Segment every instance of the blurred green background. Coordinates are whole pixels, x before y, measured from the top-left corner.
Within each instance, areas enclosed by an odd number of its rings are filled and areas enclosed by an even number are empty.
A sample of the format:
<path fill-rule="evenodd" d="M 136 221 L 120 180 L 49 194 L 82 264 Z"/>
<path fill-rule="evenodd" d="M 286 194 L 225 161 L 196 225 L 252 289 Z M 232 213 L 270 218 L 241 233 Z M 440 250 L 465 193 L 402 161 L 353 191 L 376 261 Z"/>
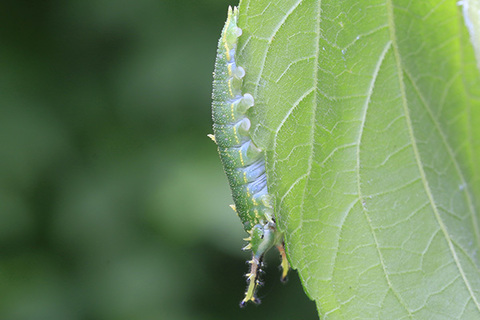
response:
<path fill-rule="evenodd" d="M 296 272 L 292 272 L 286 285 L 280 285 L 279 257 L 273 251 L 267 258 L 266 284 L 259 292 L 263 305 L 239 309 L 238 304 L 243 296 L 248 254 L 242 251 L 244 232 L 238 219 L 228 206 L 232 200 L 215 146 L 205 135 L 211 131 L 210 107 L 212 74 L 218 38 L 225 19 L 228 5 L 238 3 L 218 0 L 193 1 L 137 0 L 35 1 L 3 0 L 0 6 L 0 320 L 49 319 L 317 319 L 314 303 L 304 295 Z"/>

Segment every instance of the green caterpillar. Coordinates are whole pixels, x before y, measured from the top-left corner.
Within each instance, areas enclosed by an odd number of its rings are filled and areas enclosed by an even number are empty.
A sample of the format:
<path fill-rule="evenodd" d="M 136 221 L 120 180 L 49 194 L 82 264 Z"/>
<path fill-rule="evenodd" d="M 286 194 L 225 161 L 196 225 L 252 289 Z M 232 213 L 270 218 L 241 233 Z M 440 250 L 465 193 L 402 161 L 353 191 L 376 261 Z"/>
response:
<path fill-rule="evenodd" d="M 282 259 L 282 282 L 286 279 L 289 267 L 284 248 L 283 235 L 276 227 L 271 196 L 268 192 L 265 168 L 265 152 L 257 147 L 252 140 L 249 132 L 251 124 L 246 112 L 254 105 L 254 97 L 248 93 L 242 93 L 242 79 L 245 75 L 245 70 L 236 64 L 235 59 L 238 39 L 243 32 L 237 25 L 238 9 L 229 7 L 228 16 L 219 41 L 214 73 L 212 110 L 214 135 L 208 135 L 218 146 L 218 151 L 232 191 L 233 199 L 235 204 L 231 206 L 238 214 L 249 237 L 245 239 L 248 243 L 243 250 L 252 250 L 252 258 L 249 262 L 251 267 L 247 277 L 248 284 L 244 299 L 240 303 L 241 308 L 249 301 L 259 304 L 260 300 L 256 296 L 256 290 L 260 282 L 258 276 L 264 255 L 271 247 L 276 246 L 280 252 Z"/>

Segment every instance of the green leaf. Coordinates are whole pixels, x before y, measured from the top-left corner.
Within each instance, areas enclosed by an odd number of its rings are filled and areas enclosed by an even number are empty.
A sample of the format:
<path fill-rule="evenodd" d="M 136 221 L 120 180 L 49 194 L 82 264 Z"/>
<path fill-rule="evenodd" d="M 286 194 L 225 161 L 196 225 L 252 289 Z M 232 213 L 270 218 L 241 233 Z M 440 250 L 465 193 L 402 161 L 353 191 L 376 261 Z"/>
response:
<path fill-rule="evenodd" d="M 284 230 L 290 261 L 301 277 L 306 293 L 316 301 L 320 316 L 335 319 L 375 318 L 386 319 L 434 319 L 480 318 L 480 233 L 479 229 L 480 149 L 480 78 L 470 37 L 462 15 L 462 8 L 453 1 L 379 1 L 245 0 L 240 3 L 239 25 L 244 31 L 240 38 L 238 63 L 246 69 L 244 89 L 255 97 L 255 107 L 251 116 L 255 143 L 266 149 L 269 189 L 275 197 L 277 219 L 280 229 Z"/>

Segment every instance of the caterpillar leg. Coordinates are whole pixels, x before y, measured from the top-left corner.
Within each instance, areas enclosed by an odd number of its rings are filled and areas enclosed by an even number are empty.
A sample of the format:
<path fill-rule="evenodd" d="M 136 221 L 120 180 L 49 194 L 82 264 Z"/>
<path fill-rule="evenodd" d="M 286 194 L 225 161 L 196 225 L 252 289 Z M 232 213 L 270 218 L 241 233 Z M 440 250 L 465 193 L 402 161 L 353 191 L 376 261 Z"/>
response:
<path fill-rule="evenodd" d="M 289 269 L 289 264 L 287 259 L 286 254 L 284 247 L 284 243 L 283 242 L 281 243 L 276 245 L 277 248 L 281 256 L 282 261 L 281 262 L 282 273 L 281 280 L 282 282 L 286 282 L 287 280 L 287 276 Z"/>

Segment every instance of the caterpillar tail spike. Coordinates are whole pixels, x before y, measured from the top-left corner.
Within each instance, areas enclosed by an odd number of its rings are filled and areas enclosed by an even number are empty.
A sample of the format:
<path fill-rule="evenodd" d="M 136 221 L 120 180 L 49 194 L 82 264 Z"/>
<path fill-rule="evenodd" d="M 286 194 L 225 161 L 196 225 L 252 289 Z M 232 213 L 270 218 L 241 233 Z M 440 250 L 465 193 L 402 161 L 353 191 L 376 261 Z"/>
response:
<path fill-rule="evenodd" d="M 285 283 L 286 282 L 288 281 L 287 274 L 288 276 L 289 267 L 289 263 L 286 254 L 284 246 L 284 245 L 283 241 L 281 244 L 279 244 L 276 246 L 281 256 L 281 267 L 282 271 L 281 282 Z"/>

